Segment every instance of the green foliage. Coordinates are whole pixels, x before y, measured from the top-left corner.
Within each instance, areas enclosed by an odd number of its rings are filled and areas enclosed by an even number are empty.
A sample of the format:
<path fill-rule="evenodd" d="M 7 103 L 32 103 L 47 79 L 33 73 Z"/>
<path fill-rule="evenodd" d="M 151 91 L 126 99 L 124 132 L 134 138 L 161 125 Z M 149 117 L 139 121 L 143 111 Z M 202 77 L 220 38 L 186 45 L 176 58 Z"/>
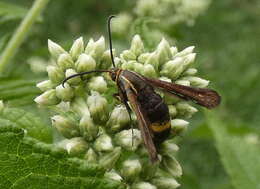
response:
<path fill-rule="evenodd" d="M 102 178 L 104 171 L 96 165 L 85 164 L 85 161 L 75 158 L 69 158 L 67 154 L 63 150 L 50 145 L 45 144 L 29 137 L 24 136 L 24 131 L 19 128 L 6 125 L 1 122 L 0 131 L 0 176 L 0 185 L 1 189 L 6 189 L 10 188 L 19 189 L 35 188 L 39 189 L 44 188 L 60 188 L 58 189 L 85 188 L 102 189 L 123 188 L 122 186 L 115 182 Z"/>
<path fill-rule="evenodd" d="M 40 91 L 35 87 L 36 83 L 37 80 L 30 80 L 18 78 L 10 77 L 6 77 L 8 78 L 4 78 L 0 79 L 0 99 L 3 100 L 7 101 L 12 105 L 18 106 L 30 104 L 33 102 L 33 98 L 36 97 L 34 96 L 40 93 Z"/>
<path fill-rule="evenodd" d="M 206 16 L 200 18 L 199 22 L 191 29 L 182 28 L 180 32 L 183 36 L 183 40 L 179 41 L 183 46 L 190 42 L 195 43 L 201 53 L 197 60 L 205 75 L 211 80 L 213 85 L 220 91 L 222 98 L 223 115 L 228 119 L 236 120 L 240 123 L 246 122 L 247 127 L 258 127 L 260 119 L 259 93 L 255 92 L 260 90 L 260 86 L 258 83 L 260 72 L 259 65 L 260 53 L 260 38 L 258 37 L 260 32 L 259 21 L 259 12 L 260 2 L 256 0 L 250 2 L 246 1 L 224 0 L 220 1 L 214 1 L 212 5 L 207 12 Z"/>
<path fill-rule="evenodd" d="M 208 11 L 197 19 L 194 27 L 188 27 L 180 24 L 167 29 L 168 36 L 174 38 L 177 45 L 182 47 L 195 45 L 198 53 L 197 61 L 202 74 L 211 81 L 222 96 L 221 115 L 216 114 L 210 115 L 209 122 L 212 127 L 208 128 L 203 116 L 198 116 L 193 120 L 187 134 L 180 139 L 180 151 L 179 158 L 183 167 L 184 176 L 181 181 L 181 189 L 232 189 L 231 180 L 235 188 L 255 188 L 254 183 L 257 170 L 257 158 L 258 150 L 245 142 L 243 136 L 253 128 L 256 134 L 260 133 L 259 127 L 260 115 L 259 96 L 260 86 L 258 82 L 260 73 L 259 64 L 260 55 L 259 20 L 259 13 L 260 2 L 256 0 L 248 1 L 226 0 L 213 1 Z M 51 164 L 44 167 L 32 167 L 21 162 L 23 155 L 17 156 L 17 144 L 31 144 L 29 148 L 35 149 L 29 139 L 22 136 L 21 128 L 26 129 L 29 136 L 42 141 L 51 142 L 51 135 L 49 125 L 45 125 L 35 114 L 36 107 L 32 101 L 40 91 L 33 86 L 39 77 L 32 73 L 25 64 L 29 58 L 34 57 L 48 58 L 47 43 L 48 38 L 55 40 L 67 49 L 71 44 L 71 40 L 83 35 L 87 38 L 95 36 L 106 35 L 106 19 L 108 15 L 122 12 L 131 13 L 136 1 L 123 0 L 119 3 L 115 0 L 104 1 L 84 0 L 73 1 L 69 0 L 52 1 L 42 14 L 42 22 L 38 22 L 26 33 L 28 37 L 24 42 L 11 63 L 9 76 L 5 78 L 0 77 L 0 98 L 10 107 L 19 107 L 20 109 L 7 108 L 4 113 L 5 117 L 0 119 L 0 125 L 12 125 L 6 133 L 1 131 L 0 138 L 0 188 L 8 188 L 13 184 L 12 188 L 38 188 L 45 187 L 47 183 L 54 183 L 48 187 L 51 188 L 80 188 L 80 184 L 87 184 L 92 183 L 93 176 L 81 177 L 65 177 L 63 173 L 59 175 L 49 174 L 43 175 L 32 172 L 30 176 L 25 174 L 27 170 L 51 168 Z M 0 0 L 0 55 L 20 21 L 26 14 L 33 1 L 23 0 Z M 151 35 L 157 32 L 161 24 L 165 24 L 165 19 L 152 23 L 152 29 L 148 30 L 142 22 L 130 22 L 130 27 L 144 35 L 145 42 L 153 48 L 154 41 L 149 41 L 150 37 L 147 33 Z M 113 33 L 113 41 L 116 51 L 130 45 L 129 37 L 118 38 Z M 54 160 L 58 161 L 68 162 L 65 156 Z M 36 153 L 41 156 L 52 157 L 51 154 Z M 10 130 L 14 125 L 21 129 Z M 216 139 L 217 149 L 215 149 L 213 144 Z M 25 169 L 17 169 L 17 167 L 25 166 Z M 93 183 L 103 183 L 96 179 Z M 214 117 L 220 116 L 221 122 Z M 47 114 L 43 113 L 43 117 L 48 118 Z M 5 152 L 9 149 L 13 154 Z M 249 180 L 248 186 L 243 185 Z M 44 80 L 42 74 L 39 80 Z M 3 136 L 8 137 L 7 141 Z"/>
<path fill-rule="evenodd" d="M 20 19 L 21 19 L 26 15 L 27 11 L 28 10 L 20 6 L 13 4 L 5 2 L 0 2 L 0 24 L 4 23 L 5 22 L 9 22 L 13 20 Z"/>
<path fill-rule="evenodd" d="M 260 188 L 259 180 L 260 170 L 260 160 L 259 155 L 260 157 L 259 141 L 253 141 L 245 137 L 240 137 L 228 132 L 227 128 L 230 126 L 217 118 L 216 118 L 215 114 L 207 112 L 206 114 L 208 122 L 208 124 L 212 131 L 216 142 L 216 146 L 220 154 L 222 162 L 227 172 L 231 178 L 232 182 L 236 189 L 243 189 L 247 188 L 258 189 Z"/>
<path fill-rule="evenodd" d="M 33 137 L 41 141 L 51 143 L 52 141 L 52 131 L 50 127 L 42 123 L 42 120 L 38 117 L 32 113 L 25 111 L 21 109 L 13 108 L 4 108 L 4 109 L 0 114 L 0 125 L 9 125 L 10 127 L 14 126 L 23 129 L 25 129 L 28 135 L 29 136 Z"/>

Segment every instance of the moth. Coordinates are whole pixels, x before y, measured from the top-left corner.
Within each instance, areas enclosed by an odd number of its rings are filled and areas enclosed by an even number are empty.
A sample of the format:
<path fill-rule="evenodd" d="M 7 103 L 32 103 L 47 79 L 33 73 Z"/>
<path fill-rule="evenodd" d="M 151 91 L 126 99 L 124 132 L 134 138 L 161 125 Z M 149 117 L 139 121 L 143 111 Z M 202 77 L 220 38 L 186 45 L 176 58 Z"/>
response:
<path fill-rule="evenodd" d="M 213 108 L 220 104 L 221 98 L 219 94 L 214 90 L 203 88 L 198 88 L 181 85 L 156 79 L 148 78 L 138 73 L 132 71 L 116 68 L 112 51 L 112 44 L 110 24 L 111 20 L 114 16 L 110 16 L 108 19 L 108 28 L 110 51 L 111 60 L 114 68 L 107 70 L 96 70 L 75 74 L 66 78 L 63 82 L 64 83 L 71 78 L 97 72 L 108 72 L 111 78 L 117 86 L 118 92 L 115 96 L 125 105 L 131 120 L 131 111 L 133 111 L 137 118 L 138 124 L 144 144 L 148 152 L 150 159 L 153 163 L 158 161 L 157 146 L 165 140 L 169 135 L 171 130 L 171 126 L 169 110 L 167 105 L 163 100 L 161 96 L 154 91 L 157 89 L 182 99 L 191 101 L 207 108 Z"/>

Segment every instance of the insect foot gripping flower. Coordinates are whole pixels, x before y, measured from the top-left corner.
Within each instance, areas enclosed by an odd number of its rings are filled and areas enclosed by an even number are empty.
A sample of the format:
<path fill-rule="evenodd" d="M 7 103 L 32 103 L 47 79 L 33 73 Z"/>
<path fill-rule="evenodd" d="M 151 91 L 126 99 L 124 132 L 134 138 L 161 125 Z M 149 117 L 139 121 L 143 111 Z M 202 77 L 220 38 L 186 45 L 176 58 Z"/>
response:
<path fill-rule="evenodd" d="M 103 37 L 95 41 L 91 38 L 85 46 L 82 36 L 74 42 L 69 52 L 66 51 L 57 44 L 49 40 L 49 50 L 52 57 L 56 64 L 48 67 L 47 70 L 49 78 L 37 84 L 37 86 L 43 93 L 39 96 L 35 98 L 35 102 L 50 109 L 56 113 L 51 118 L 53 127 L 66 139 L 57 143 L 69 152 L 68 153 L 82 158 L 91 163 L 97 163 L 108 171 L 103 176 L 125 183 L 129 188 L 138 189 L 146 188 L 155 189 L 177 188 L 180 184 L 175 180 L 182 175 L 182 168 L 174 156 L 179 149 L 173 140 L 174 136 L 182 134 L 186 130 L 189 123 L 186 119 L 191 117 L 197 110 L 191 104 L 179 97 L 166 95 L 158 91 L 163 97 L 164 102 L 168 104 L 171 126 L 171 135 L 157 148 L 159 161 L 152 163 L 149 158 L 141 133 L 137 126 L 136 114 L 132 113 L 132 122 L 125 106 L 119 101 L 111 95 L 111 91 L 117 91 L 115 83 L 108 77 L 107 73 L 93 73 L 79 77 L 72 78 L 62 85 L 63 79 L 77 73 L 94 70 L 111 69 L 111 62 L 109 51 L 105 49 L 105 41 Z M 171 46 L 164 38 L 153 51 L 147 52 L 140 36 L 136 34 L 133 38 L 130 48 L 124 51 L 115 58 L 116 67 L 131 70 L 147 77 L 169 82 L 178 83 L 185 86 L 205 87 L 209 82 L 196 76 L 197 70 L 191 67 L 195 59 L 194 47 L 189 47 L 179 52 L 176 47 Z M 0 100 L 0 112 L 3 106 Z"/>

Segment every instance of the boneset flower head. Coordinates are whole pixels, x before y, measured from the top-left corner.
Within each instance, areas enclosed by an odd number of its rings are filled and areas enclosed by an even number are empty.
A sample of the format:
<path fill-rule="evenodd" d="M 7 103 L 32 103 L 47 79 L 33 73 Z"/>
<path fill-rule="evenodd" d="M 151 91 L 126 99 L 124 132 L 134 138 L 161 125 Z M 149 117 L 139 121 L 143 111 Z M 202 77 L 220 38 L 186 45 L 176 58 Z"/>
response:
<path fill-rule="evenodd" d="M 147 151 L 143 144 L 140 131 L 137 126 L 136 116 L 132 113 L 133 122 L 131 122 L 125 106 L 121 104 L 118 100 L 112 97 L 112 91 L 117 91 L 115 83 L 110 79 L 106 73 L 95 73 L 81 77 L 76 77 L 67 81 L 63 88 L 62 82 L 65 78 L 77 73 L 94 70 L 107 69 L 111 68 L 111 62 L 109 51 L 105 49 L 105 41 L 103 36 L 95 42 L 92 38 L 85 46 L 82 37 L 74 41 L 69 53 L 57 44 L 49 40 L 49 51 L 56 64 L 47 67 L 49 79 L 38 83 L 37 87 L 43 91 L 43 94 L 35 98 L 35 102 L 56 111 L 52 118 L 52 124 L 65 139 L 59 143 L 70 154 L 78 156 L 83 158 L 90 163 L 97 163 L 102 166 L 107 170 L 105 177 L 126 183 L 129 188 L 177 188 L 179 185 L 175 178 L 182 176 L 182 170 L 180 165 L 174 156 L 175 152 L 180 148 L 173 142 L 173 134 L 163 143 L 158 151 L 160 159 L 159 163 L 153 164 L 150 162 Z M 143 42 L 139 35 L 134 35 L 131 46 L 128 50 L 124 50 L 115 60 L 117 67 L 134 71 L 145 76 L 160 79 L 166 81 L 178 83 L 183 85 L 204 87 L 208 85 L 208 81 L 200 78 L 196 76 L 197 70 L 191 67 L 195 59 L 194 47 L 189 47 L 179 52 L 176 47 L 171 45 L 163 38 L 154 51 L 150 52 L 146 51 Z M 195 107 L 177 97 L 173 97 L 166 94 L 160 93 L 168 105 L 171 118 L 172 132 L 176 134 L 181 134 L 187 127 L 189 122 L 183 119 L 190 118 L 197 110 Z"/>
<path fill-rule="evenodd" d="M 112 25 L 112 33 L 122 39 L 126 38 L 127 34 L 132 35 L 137 32 L 147 41 L 147 45 L 154 45 L 154 42 L 158 42 L 161 38 L 161 37 L 169 35 L 169 31 L 172 31 L 172 28 L 178 27 L 179 24 L 185 24 L 189 26 L 193 26 L 198 16 L 203 14 L 207 9 L 212 1 L 210 0 L 150 0 L 137 0 L 133 2 L 131 10 L 123 11 L 113 20 Z"/>

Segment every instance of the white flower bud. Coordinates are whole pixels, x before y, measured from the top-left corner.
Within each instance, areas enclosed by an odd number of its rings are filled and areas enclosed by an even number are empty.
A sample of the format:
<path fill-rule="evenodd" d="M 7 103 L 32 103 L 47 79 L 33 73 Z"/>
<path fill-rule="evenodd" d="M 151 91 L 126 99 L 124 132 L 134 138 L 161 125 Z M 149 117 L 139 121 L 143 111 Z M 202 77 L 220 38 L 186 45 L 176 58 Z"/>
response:
<path fill-rule="evenodd" d="M 151 55 L 151 53 L 141 53 L 143 54 L 139 55 L 137 60 L 139 60 L 137 61 L 143 64 L 144 64 Z"/>
<path fill-rule="evenodd" d="M 94 44 L 94 48 L 93 50 L 95 51 L 91 51 L 93 52 L 89 54 L 96 59 L 98 59 L 102 56 L 105 51 L 105 40 L 103 36 L 101 36 Z"/>
<path fill-rule="evenodd" d="M 139 153 L 141 157 L 146 157 L 141 159 L 143 160 L 141 161 L 142 165 L 142 169 L 141 176 L 143 179 L 144 180 L 149 180 L 155 177 L 158 171 L 159 171 L 159 167 L 160 163 L 151 163 L 151 161 L 148 156 L 147 151 L 145 148 L 141 148 L 141 150 L 139 147 L 138 152 Z M 162 159 L 160 154 L 158 154 L 159 161 L 161 162 L 161 158 Z M 158 148 L 157 150 L 159 150 Z"/>
<path fill-rule="evenodd" d="M 194 62 L 196 57 L 196 53 L 191 53 L 189 54 L 185 56 L 184 55 L 185 60 L 185 64 L 188 65 L 189 65 Z"/>
<path fill-rule="evenodd" d="M 156 78 L 157 76 L 156 72 L 154 68 L 151 64 L 145 64 L 143 68 L 143 70 L 142 75 L 153 78 Z"/>
<path fill-rule="evenodd" d="M 67 52 L 60 46 L 56 43 L 52 41 L 49 39 L 48 40 L 48 48 L 50 53 L 55 60 L 57 60 L 57 58 L 58 58 L 60 54 L 65 53 Z"/>
<path fill-rule="evenodd" d="M 62 100 L 62 102 L 55 106 L 55 109 L 56 107 L 58 111 L 61 112 L 69 112 L 71 110 L 70 107 L 69 102 L 63 102 Z"/>
<path fill-rule="evenodd" d="M 144 52 L 144 46 L 140 36 L 139 35 L 135 35 L 132 40 L 130 50 L 131 51 L 137 56 L 138 56 Z"/>
<path fill-rule="evenodd" d="M 84 117 L 86 115 L 90 116 L 90 113 L 85 99 L 83 98 L 78 97 L 78 98 L 73 99 L 73 100 L 70 104 L 71 107 L 73 111 L 74 111 L 82 117 Z"/>
<path fill-rule="evenodd" d="M 181 119 L 175 119 L 171 120 L 172 129 L 171 127 L 171 130 L 173 131 L 171 131 L 174 136 L 177 136 L 184 132 L 187 128 L 187 127 L 189 124 L 189 122 Z"/>
<path fill-rule="evenodd" d="M 179 57 L 167 62 L 163 65 L 161 70 L 160 73 L 161 75 L 166 76 L 170 78 L 175 80 L 176 79 L 179 77 L 184 70 L 184 59 L 180 57 Z"/>
<path fill-rule="evenodd" d="M 162 162 L 162 166 L 164 169 L 165 170 L 169 173 L 174 177 L 180 177 L 182 174 L 182 169 L 180 165 L 176 159 L 173 156 L 167 155 L 163 157 Z"/>
<path fill-rule="evenodd" d="M 189 47 L 188 47 L 176 54 L 175 57 L 180 57 L 185 56 L 191 53 L 193 53 L 193 49 L 194 51 L 195 46 L 191 46 Z"/>
<path fill-rule="evenodd" d="M 63 101 L 70 101 L 74 96 L 74 92 L 72 88 L 71 88 L 69 84 L 66 83 L 65 82 L 64 87 L 61 85 L 57 86 L 55 90 L 56 90 L 56 96 Z"/>
<path fill-rule="evenodd" d="M 192 76 L 188 76 L 181 78 L 187 80 L 191 83 L 191 86 L 203 88 L 207 86 L 208 86 L 209 82 L 208 80 L 202 79 L 198 77 Z"/>
<path fill-rule="evenodd" d="M 104 168 L 109 169 L 113 168 L 115 164 L 118 160 L 121 154 L 121 149 L 120 147 L 115 147 L 117 148 L 113 149 L 114 150 L 102 156 L 101 157 L 99 161 L 99 165 Z"/>
<path fill-rule="evenodd" d="M 76 85 L 80 83 L 81 82 L 81 78 L 79 77 L 76 77 L 72 78 L 66 81 L 68 83 L 71 85 Z M 65 73 L 65 76 L 66 78 L 75 74 L 77 74 L 77 72 L 73 69 L 67 69 Z"/>
<path fill-rule="evenodd" d="M 88 83 L 88 87 L 91 91 L 92 90 L 96 91 L 100 93 L 104 93 L 107 89 L 107 84 L 104 78 L 105 77 L 99 76 L 95 77 L 92 77 Z"/>
<path fill-rule="evenodd" d="M 178 151 L 179 149 L 179 147 L 171 140 L 167 140 L 163 142 L 161 146 L 162 150 L 163 153 L 166 154 L 173 154 L 173 153 Z"/>
<path fill-rule="evenodd" d="M 133 72 L 135 68 L 134 67 L 134 63 L 135 65 L 136 61 L 127 61 L 123 63 L 121 67 L 122 69 L 129 70 L 133 70 Z"/>
<path fill-rule="evenodd" d="M 129 130 L 124 130 L 120 132 L 115 135 L 115 140 L 117 144 L 123 148 L 124 148 L 129 151 L 135 151 L 141 143 L 142 141 L 141 134 L 139 130 L 135 129 L 127 129 Z"/>
<path fill-rule="evenodd" d="M 117 105 L 113 110 L 107 123 L 107 124 L 110 128 L 111 131 L 117 131 L 123 128 L 129 124 L 130 120 L 126 107 L 122 105 Z"/>
<path fill-rule="evenodd" d="M 125 50 L 120 54 L 120 58 L 121 58 L 127 61 L 132 60 L 136 60 L 136 55 L 130 50 Z"/>
<path fill-rule="evenodd" d="M 88 43 L 85 49 L 85 53 L 91 56 L 96 59 L 100 59 L 102 56 L 105 50 L 105 40 L 103 36 L 101 36 L 96 42 L 91 38 Z"/>
<path fill-rule="evenodd" d="M 134 159 L 132 160 L 128 160 L 124 161 L 122 167 L 120 171 L 122 176 L 123 176 L 124 179 L 133 181 L 138 177 L 142 170 L 142 167 L 140 161 L 138 159 Z"/>
<path fill-rule="evenodd" d="M 122 13 L 118 14 L 115 18 L 115 19 L 112 20 L 112 24 L 111 29 L 112 27 L 112 32 L 118 35 L 125 35 L 129 30 L 129 26 L 131 25 L 132 17 L 132 16 L 126 13 Z"/>
<path fill-rule="evenodd" d="M 42 91 L 46 91 L 52 89 L 52 88 L 54 84 L 51 84 L 53 83 L 49 80 L 45 80 L 43 81 L 39 83 L 38 82 L 36 86 Z"/>
<path fill-rule="evenodd" d="M 156 51 L 158 55 L 159 64 L 162 64 L 160 65 L 164 64 L 164 63 L 172 58 L 172 55 L 169 43 L 163 38 L 157 47 Z"/>
<path fill-rule="evenodd" d="M 107 106 L 108 108 L 108 103 L 106 99 L 107 98 L 102 97 L 98 92 L 92 91 L 91 92 L 91 96 L 89 96 L 87 100 L 87 104 L 89 108 L 90 113 L 93 119 L 97 122 L 103 123 L 104 122 L 108 119 L 108 111 Z"/>
<path fill-rule="evenodd" d="M 79 129 L 76 123 L 73 121 L 63 116 L 57 115 L 56 115 L 51 118 L 52 122 L 52 125 L 66 138 L 70 138 L 77 137 L 81 134 L 79 134 Z"/>
<path fill-rule="evenodd" d="M 101 152 L 108 152 L 113 150 L 113 146 L 111 138 L 106 134 L 101 134 L 96 140 L 94 144 L 94 147 L 96 151 Z"/>
<path fill-rule="evenodd" d="M 93 121 L 89 115 L 87 114 L 85 114 L 81 119 L 79 125 L 80 132 L 83 137 L 88 141 L 90 141 L 94 140 L 97 136 L 99 131 L 99 127 L 93 123 Z"/>
<path fill-rule="evenodd" d="M 104 176 L 105 177 L 109 179 L 111 179 L 117 181 L 122 181 L 122 177 L 113 169 L 110 171 L 105 173 Z"/>
<path fill-rule="evenodd" d="M 137 14 L 137 15 L 142 16 L 155 16 L 160 12 L 158 11 L 154 11 L 157 10 L 159 6 L 160 8 L 158 0 L 139 0 L 138 2 L 137 0 L 136 10 L 135 10 Z"/>
<path fill-rule="evenodd" d="M 197 109 L 186 102 L 180 102 L 176 104 L 176 108 L 178 113 L 178 115 L 188 118 L 189 118 L 195 113 L 198 111 Z"/>
<path fill-rule="evenodd" d="M 177 110 L 175 106 L 173 105 L 168 105 L 169 111 L 171 118 L 175 118 L 177 114 Z"/>
<path fill-rule="evenodd" d="M 150 55 L 147 59 L 145 63 L 145 64 L 149 64 L 153 65 L 153 66 L 157 72 L 159 68 L 159 53 L 153 52 L 154 53 L 150 53 Z"/>
<path fill-rule="evenodd" d="M 174 59 L 165 63 L 162 67 L 162 69 L 160 73 L 165 76 L 167 76 L 174 80 L 178 78 L 187 68 L 192 62 L 193 64 L 196 55 L 197 54 L 193 53 L 186 56 L 174 58 Z"/>
<path fill-rule="evenodd" d="M 172 56 L 175 56 L 176 55 L 178 51 L 177 47 L 173 46 L 170 48 Z"/>
<path fill-rule="evenodd" d="M 90 54 L 93 50 L 94 52 L 95 43 L 93 39 L 91 37 L 88 42 L 84 52 L 87 54 Z"/>
<path fill-rule="evenodd" d="M 197 73 L 197 69 L 193 68 L 189 68 L 182 74 L 185 75 L 195 75 Z"/>
<path fill-rule="evenodd" d="M 99 66 L 100 66 L 100 69 L 107 69 L 112 65 L 112 61 L 110 53 L 110 50 L 106 50 L 103 54 L 101 58 L 101 62 Z M 116 58 L 115 55 L 115 49 L 113 49 L 112 51 L 114 58 L 115 56 L 114 60 Z"/>
<path fill-rule="evenodd" d="M 122 63 L 122 60 L 120 58 L 116 57 L 114 57 L 115 66 L 117 67 L 121 67 Z"/>
<path fill-rule="evenodd" d="M 2 113 L 4 109 L 4 105 L 3 100 L 0 100 L 0 113 Z"/>
<path fill-rule="evenodd" d="M 138 73 L 142 73 L 144 68 L 144 65 L 139 63 L 134 63 L 134 71 Z"/>
<path fill-rule="evenodd" d="M 96 63 L 94 59 L 89 55 L 85 54 L 81 54 L 78 58 L 78 59 L 75 65 L 77 73 L 78 72 L 82 72 L 95 70 L 96 66 Z"/>
<path fill-rule="evenodd" d="M 188 86 L 190 86 L 190 82 L 188 80 L 184 80 L 180 79 L 182 80 L 176 80 L 174 83 L 181 85 Z"/>
<path fill-rule="evenodd" d="M 66 70 L 67 69 L 72 68 L 74 67 L 74 63 L 71 56 L 67 53 L 62 53 L 64 54 L 59 55 L 57 62 L 57 64 L 62 70 Z"/>
<path fill-rule="evenodd" d="M 59 67 L 50 65 L 48 67 L 47 65 L 46 71 L 47 69 L 49 79 L 55 84 L 60 83 L 64 80 L 65 76 L 64 77 L 64 73 Z"/>
<path fill-rule="evenodd" d="M 137 182 L 139 183 L 135 183 L 131 188 L 132 189 L 157 189 L 157 187 L 147 182 Z"/>
<path fill-rule="evenodd" d="M 89 149 L 86 154 L 85 153 L 84 159 L 86 159 L 88 163 L 97 163 L 97 157 L 98 159 L 97 155 L 92 148 L 89 148 Z"/>
<path fill-rule="evenodd" d="M 153 179 L 152 182 L 155 186 L 156 185 L 158 188 L 163 189 L 174 189 L 179 187 L 181 185 L 173 178 L 161 177 L 159 178 Z"/>
<path fill-rule="evenodd" d="M 163 81 L 170 82 L 172 82 L 170 78 L 166 77 L 160 77 L 159 79 Z"/>
<path fill-rule="evenodd" d="M 78 56 L 82 53 L 83 53 L 84 49 L 84 42 L 82 37 L 81 37 L 77 39 L 76 39 L 73 44 L 69 52 L 71 56 L 74 61 L 77 60 Z"/>
<path fill-rule="evenodd" d="M 73 138 L 68 141 L 66 145 L 66 149 L 68 153 L 74 156 L 76 155 L 79 156 L 83 154 L 87 151 L 88 147 L 88 145 L 84 139 L 80 137 L 75 137 L 77 138 Z"/>
<path fill-rule="evenodd" d="M 57 98 L 55 89 L 51 89 L 51 90 L 46 91 L 42 94 L 34 99 L 35 102 L 40 105 L 46 106 L 57 105 L 59 102 L 60 104 L 60 99 Z"/>

